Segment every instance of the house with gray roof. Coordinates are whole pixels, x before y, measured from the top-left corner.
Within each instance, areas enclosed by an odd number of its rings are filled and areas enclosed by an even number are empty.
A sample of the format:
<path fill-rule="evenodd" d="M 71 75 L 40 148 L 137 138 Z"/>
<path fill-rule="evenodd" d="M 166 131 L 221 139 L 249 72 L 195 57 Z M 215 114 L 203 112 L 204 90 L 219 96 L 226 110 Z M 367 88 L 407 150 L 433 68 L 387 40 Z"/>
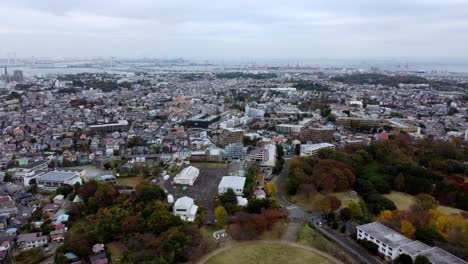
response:
<path fill-rule="evenodd" d="M 50 190 L 56 190 L 57 188 L 66 184 L 70 185 L 74 185 L 76 183 L 80 183 L 81 185 L 82 181 L 81 176 L 79 171 L 52 171 L 43 175 L 38 178 L 38 186 L 43 189 Z"/>

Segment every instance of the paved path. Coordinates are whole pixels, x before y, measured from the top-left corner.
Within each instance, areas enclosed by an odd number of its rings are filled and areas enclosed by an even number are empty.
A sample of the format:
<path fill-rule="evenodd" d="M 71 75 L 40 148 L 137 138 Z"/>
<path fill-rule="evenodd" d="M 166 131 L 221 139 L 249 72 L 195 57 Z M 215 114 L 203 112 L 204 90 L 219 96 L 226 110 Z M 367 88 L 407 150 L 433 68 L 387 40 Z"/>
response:
<path fill-rule="evenodd" d="M 230 244 L 230 245 L 218 249 L 213 251 L 206 255 L 200 260 L 196 263 L 201 264 L 202 264 L 212 257 L 222 252 L 230 249 L 234 247 L 246 245 L 253 245 L 261 243 L 280 244 L 285 244 L 283 245 L 291 246 L 303 249 L 310 251 L 327 259 L 337 264 L 344 264 L 343 262 L 328 254 L 319 250 L 318 249 L 295 243 L 283 241 L 276 241 L 278 240 L 271 241 L 267 241 L 261 240 L 259 241 L 239 242 Z"/>
<path fill-rule="evenodd" d="M 292 242 L 295 234 L 296 238 L 300 230 L 295 233 L 296 227 L 295 223 L 307 221 L 314 216 L 321 216 L 316 214 L 315 215 L 308 213 L 306 208 L 297 205 L 287 200 L 283 192 L 283 184 L 287 178 L 288 174 L 288 163 L 286 159 L 284 167 L 280 174 L 276 177 L 275 184 L 278 190 L 276 198 L 283 208 L 287 210 L 290 221 L 287 229 L 283 237 L 284 240 Z M 321 227 L 317 225 L 314 226 L 329 238 L 339 245 L 352 256 L 353 256 L 363 263 L 370 264 L 382 264 L 382 261 L 370 254 L 363 248 L 358 245 L 349 238 L 338 233 L 326 226 Z"/>
<path fill-rule="evenodd" d="M 381 260 L 371 255 L 362 247 L 358 245 L 350 238 L 344 235 L 338 234 L 333 230 L 327 226 L 321 226 L 315 225 L 316 229 L 323 234 L 333 240 L 343 248 L 351 255 L 358 259 L 361 263 L 372 264 L 382 264 Z"/>

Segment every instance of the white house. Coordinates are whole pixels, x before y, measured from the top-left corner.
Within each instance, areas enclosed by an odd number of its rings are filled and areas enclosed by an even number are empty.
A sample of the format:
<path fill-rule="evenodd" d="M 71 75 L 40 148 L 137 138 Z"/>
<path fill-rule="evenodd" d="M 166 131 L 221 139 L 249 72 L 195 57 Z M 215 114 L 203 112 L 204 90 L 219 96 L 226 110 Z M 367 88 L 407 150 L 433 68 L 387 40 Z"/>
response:
<path fill-rule="evenodd" d="M 235 195 L 241 196 L 243 193 L 245 183 L 246 179 L 245 177 L 235 176 L 224 176 L 218 186 L 218 194 L 222 194 L 226 192 L 227 190 L 231 188 L 237 194 Z"/>
<path fill-rule="evenodd" d="M 177 184 L 189 185 L 192 186 L 199 175 L 199 169 L 192 166 L 190 166 L 185 168 L 181 171 L 181 172 L 174 177 L 174 182 Z"/>
<path fill-rule="evenodd" d="M 198 208 L 199 207 L 194 204 L 194 200 L 189 197 L 185 196 L 176 200 L 176 201 L 173 207 L 173 213 L 175 216 L 179 216 L 182 220 L 193 222 L 195 219 Z"/>
<path fill-rule="evenodd" d="M 418 255 L 422 255 L 427 257 L 431 263 L 436 264 L 441 263 L 466 264 L 466 262 L 459 258 L 437 247 L 431 247 L 419 241 L 414 241 L 389 228 L 378 222 L 373 222 L 361 226 L 357 226 L 357 237 L 360 241 L 364 239 L 372 242 L 378 246 L 378 252 L 387 258 L 393 260 L 404 254 L 409 255 L 414 261 Z"/>
<path fill-rule="evenodd" d="M 22 234 L 18 235 L 17 240 L 18 248 L 21 250 L 31 249 L 32 248 L 44 246 L 48 244 L 48 238 L 47 236 L 43 236 L 39 233 L 29 233 L 25 234 Z"/>
<path fill-rule="evenodd" d="M 318 154 L 320 150 L 325 149 L 335 150 L 335 145 L 327 143 L 320 143 L 318 144 L 301 144 L 300 147 L 300 156 L 314 156 Z"/>

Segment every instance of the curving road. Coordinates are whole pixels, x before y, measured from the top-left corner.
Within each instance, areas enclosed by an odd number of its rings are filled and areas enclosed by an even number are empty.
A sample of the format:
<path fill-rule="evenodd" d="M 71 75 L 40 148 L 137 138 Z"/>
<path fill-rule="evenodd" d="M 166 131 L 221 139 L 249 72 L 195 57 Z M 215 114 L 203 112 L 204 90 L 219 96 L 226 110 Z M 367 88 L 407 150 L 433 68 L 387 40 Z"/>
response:
<path fill-rule="evenodd" d="M 310 220 L 321 216 L 318 214 L 314 214 L 308 213 L 307 209 L 291 202 L 287 200 L 283 192 L 283 184 L 288 176 L 288 165 L 287 158 L 285 158 L 286 161 L 283 169 L 280 174 L 276 177 L 275 184 L 278 191 L 276 197 L 281 206 L 287 210 L 289 219 L 293 224 L 289 224 L 286 233 L 295 232 L 297 223 L 302 223 L 306 221 L 313 225 L 320 232 L 339 245 L 351 255 L 357 258 L 360 262 L 368 264 L 382 264 L 382 261 L 370 254 L 363 248 L 355 243 L 352 239 L 340 233 L 335 232 L 335 231 L 327 226 L 319 226 L 315 221 Z M 290 241 L 293 236 L 292 234 L 287 234 L 286 240 Z M 289 230 L 291 226 L 294 230 Z"/>

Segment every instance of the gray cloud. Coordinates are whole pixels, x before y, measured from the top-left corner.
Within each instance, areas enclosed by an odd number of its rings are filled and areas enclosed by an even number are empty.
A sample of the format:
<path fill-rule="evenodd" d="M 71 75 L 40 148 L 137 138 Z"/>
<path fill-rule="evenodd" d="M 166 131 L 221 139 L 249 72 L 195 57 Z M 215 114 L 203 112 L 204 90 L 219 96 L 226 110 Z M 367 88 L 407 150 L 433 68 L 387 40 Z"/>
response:
<path fill-rule="evenodd" d="M 344 58 L 429 56 L 434 57 L 468 57 L 468 0 L 413 0 L 409 1 L 341 0 L 332 1 L 322 0 L 315 1 L 303 0 L 278 1 L 270 0 L 239 0 L 233 1 L 217 0 L 182 0 L 178 1 L 130 0 L 40 0 L 2 0 L 0 7 L 0 56 L 7 52 L 15 52 L 21 56 L 137 56 L 171 57 L 178 56 L 204 58 L 312 58 L 317 57 Z"/>

